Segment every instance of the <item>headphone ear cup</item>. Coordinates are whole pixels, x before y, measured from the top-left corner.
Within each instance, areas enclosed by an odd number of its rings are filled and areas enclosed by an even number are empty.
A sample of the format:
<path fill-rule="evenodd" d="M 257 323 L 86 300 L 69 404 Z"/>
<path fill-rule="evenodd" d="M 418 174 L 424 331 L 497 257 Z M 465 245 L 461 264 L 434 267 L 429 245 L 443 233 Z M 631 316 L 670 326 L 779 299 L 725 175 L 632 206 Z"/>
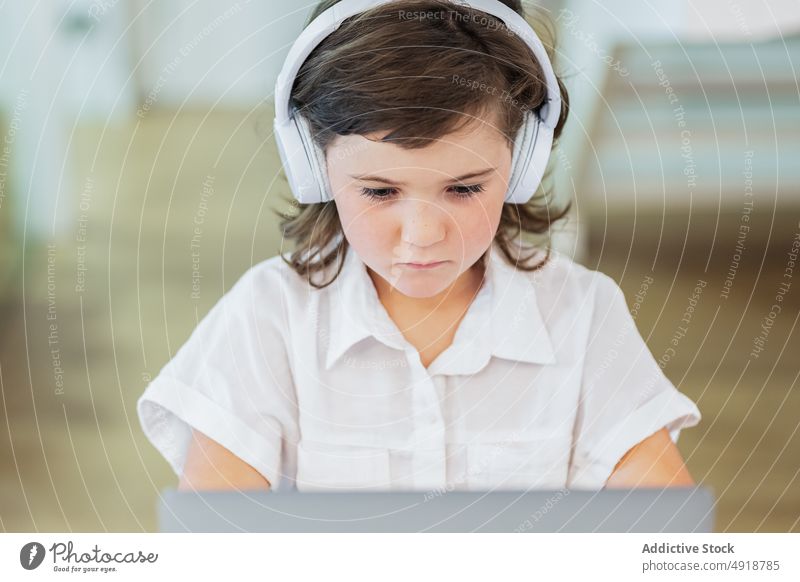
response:
<path fill-rule="evenodd" d="M 306 204 L 319 202 L 319 190 L 308 150 L 306 139 L 292 116 L 282 121 L 274 120 L 274 133 L 282 164 L 289 183 L 290 189 L 293 195 L 298 202 Z"/>
<path fill-rule="evenodd" d="M 522 204 L 527 203 L 534 195 L 540 184 L 550 156 L 553 138 L 553 130 L 547 127 L 534 112 L 528 111 L 515 141 L 515 151 L 512 157 L 512 170 L 509 182 L 509 190 L 506 197 L 506 203 Z"/>
<path fill-rule="evenodd" d="M 310 128 L 306 119 L 300 113 L 293 116 L 304 144 L 304 147 L 315 186 L 315 202 L 326 202 L 331 200 L 325 156 L 324 152 L 317 146 L 313 138 Z"/>
<path fill-rule="evenodd" d="M 533 146 L 533 141 L 532 137 L 535 132 L 535 128 L 531 122 L 535 121 L 534 116 L 530 112 L 526 112 L 523 118 L 523 121 L 516 135 L 512 155 L 512 160 L 507 192 L 505 202 L 513 202 L 520 197 L 520 187 L 526 162 L 529 157 L 530 150 Z"/>

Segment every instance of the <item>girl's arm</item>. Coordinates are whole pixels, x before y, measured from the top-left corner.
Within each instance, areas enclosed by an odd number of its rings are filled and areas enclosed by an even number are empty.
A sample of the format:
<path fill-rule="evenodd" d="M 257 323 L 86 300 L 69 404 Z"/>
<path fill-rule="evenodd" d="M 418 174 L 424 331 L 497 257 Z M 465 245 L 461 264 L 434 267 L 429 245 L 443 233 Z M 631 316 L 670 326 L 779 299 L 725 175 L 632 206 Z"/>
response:
<path fill-rule="evenodd" d="M 684 463 L 682 456 L 672 440 L 667 429 L 663 428 L 633 447 L 620 459 L 606 483 L 607 488 L 659 487 L 680 486 L 691 486 L 696 485 Z"/>
<path fill-rule="evenodd" d="M 183 472 L 178 485 L 178 490 L 219 490 L 270 489 L 270 483 L 251 466 L 232 453 L 227 449 L 197 430 L 193 430 L 193 438 L 188 450 Z"/>

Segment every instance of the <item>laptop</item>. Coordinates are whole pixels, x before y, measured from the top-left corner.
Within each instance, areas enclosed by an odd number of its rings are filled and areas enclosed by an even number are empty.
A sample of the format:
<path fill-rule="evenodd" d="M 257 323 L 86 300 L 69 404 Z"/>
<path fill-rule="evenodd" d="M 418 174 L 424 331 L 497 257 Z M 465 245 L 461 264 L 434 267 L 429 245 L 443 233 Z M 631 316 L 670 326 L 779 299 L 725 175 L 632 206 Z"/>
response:
<path fill-rule="evenodd" d="M 698 487 L 583 490 L 538 490 L 520 491 L 498 490 L 489 492 L 447 491 L 436 494 L 408 491 L 333 492 L 263 491 L 182 491 L 165 488 L 158 505 L 159 532 L 281 532 L 285 533 L 358 532 L 625 532 L 707 533 L 713 531 L 714 497 L 709 487 Z"/>

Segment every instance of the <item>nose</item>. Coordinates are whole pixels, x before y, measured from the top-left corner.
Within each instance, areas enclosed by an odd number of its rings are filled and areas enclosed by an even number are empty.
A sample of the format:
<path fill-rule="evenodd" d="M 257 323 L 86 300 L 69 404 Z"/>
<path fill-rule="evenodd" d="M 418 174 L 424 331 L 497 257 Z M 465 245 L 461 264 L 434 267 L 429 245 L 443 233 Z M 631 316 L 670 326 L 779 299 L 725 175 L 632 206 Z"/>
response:
<path fill-rule="evenodd" d="M 417 247 L 426 247 L 434 245 L 444 239 L 446 228 L 442 210 L 438 208 L 433 204 L 424 200 L 411 199 L 406 201 L 408 206 L 403 216 L 402 231 L 402 239 L 403 243 Z"/>

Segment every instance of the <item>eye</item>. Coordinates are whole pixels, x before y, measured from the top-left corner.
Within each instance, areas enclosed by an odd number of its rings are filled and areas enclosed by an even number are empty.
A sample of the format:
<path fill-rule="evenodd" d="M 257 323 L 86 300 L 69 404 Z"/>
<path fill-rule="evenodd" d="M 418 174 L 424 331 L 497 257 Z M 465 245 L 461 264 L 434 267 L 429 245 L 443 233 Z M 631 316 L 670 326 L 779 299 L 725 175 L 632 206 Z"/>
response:
<path fill-rule="evenodd" d="M 392 198 L 396 193 L 396 188 L 373 188 L 361 187 L 361 193 L 362 195 L 373 200 L 386 200 Z"/>
<path fill-rule="evenodd" d="M 471 185 L 460 185 L 452 186 L 451 189 L 456 195 L 459 198 L 465 199 L 470 198 L 479 192 L 483 192 L 485 188 L 483 184 L 475 184 Z"/>
<path fill-rule="evenodd" d="M 397 193 L 396 188 L 375 188 L 361 187 L 361 194 L 369 199 L 379 201 L 392 199 Z M 472 197 L 476 194 L 485 190 L 484 184 L 474 184 L 472 185 L 454 185 L 448 189 L 459 199 L 467 199 Z"/>

